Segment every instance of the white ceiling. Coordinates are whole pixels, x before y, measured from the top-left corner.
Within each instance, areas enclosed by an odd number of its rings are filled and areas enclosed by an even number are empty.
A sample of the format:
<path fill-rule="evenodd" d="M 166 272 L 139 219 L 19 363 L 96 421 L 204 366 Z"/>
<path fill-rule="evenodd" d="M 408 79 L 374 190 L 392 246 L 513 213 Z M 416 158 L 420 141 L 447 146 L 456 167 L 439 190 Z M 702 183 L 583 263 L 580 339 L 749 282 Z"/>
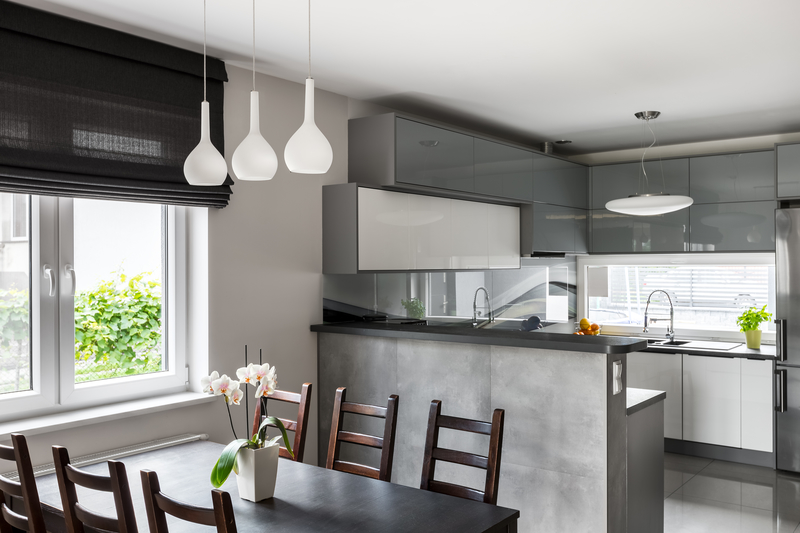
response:
<path fill-rule="evenodd" d="M 319 88 L 531 144 L 564 138 L 574 140 L 567 153 L 586 153 L 637 147 L 642 143 L 642 129 L 633 112 L 658 109 L 663 115 L 656 122 L 660 145 L 800 131 L 800 0 L 579 0 L 542 2 L 535 0 L 313 0 L 313 74 Z M 198 0 L 14 0 L 21 3 L 196 50 L 202 50 L 202 3 Z M 302 0 L 257 0 L 257 70 L 301 83 L 307 68 L 307 3 Z M 252 0 L 208 0 L 209 53 L 236 65 L 250 64 Z"/>

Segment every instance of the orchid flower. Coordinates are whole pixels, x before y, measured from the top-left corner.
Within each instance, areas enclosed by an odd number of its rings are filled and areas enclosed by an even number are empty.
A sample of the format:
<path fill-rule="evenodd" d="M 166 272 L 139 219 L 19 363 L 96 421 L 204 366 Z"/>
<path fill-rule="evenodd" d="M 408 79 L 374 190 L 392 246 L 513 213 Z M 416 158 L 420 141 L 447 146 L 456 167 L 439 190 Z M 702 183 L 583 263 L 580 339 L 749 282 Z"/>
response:
<path fill-rule="evenodd" d="M 214 395 L 218 396 L 223 394 L 229 396 L 231 391 L 235 390 L 239 388 L 239 382 L 235 380 L 231 380 L 225 373 L 220 378 L 212 382 L 211 386 L 213 390 Z"/>
<path fill-rule="evenodd" d="M 272 394 L 275 390 L 277 386 L 277 377 L 274 371 L 274 367 L 267 376 L 259 382 L 259 384 L 254 397 L 258 398 Z"/>
<path fill-rule="evenodd" d="M 213 371 L 210 375 L 205 377 L 201 378 L 201 384 L 204 393 L 214 393 L 213 382 L 219 379 L 219 375 L 217 371 Z"/>
<path fill-rule="evenodd" d="M 240 405 L 241 400 L 244 395 L 243 391 L 237 387 L 236 389 L 231 391 L 229 398 L 230 398 L 230 402 L 234 404 L 235 405 Z"/>
<path fill-rule="evenodd" d="M 242 383 L 246 383 L 255 386 L 258 380 L 256 376 L 256 369 L 254 364 L 251 363 L 244 367 L 239 368 L 236 372 L 238 380 Z"/>
<path fill-rule="evenodd" d="M 262 365 L 253 365 L 253 369 L 254 375 L 255 380 L 260 382 L 265 378 L 270 370 L 270 365 L 267 363 Z M 274 366 L 273 369 L 274 371 Z"/>

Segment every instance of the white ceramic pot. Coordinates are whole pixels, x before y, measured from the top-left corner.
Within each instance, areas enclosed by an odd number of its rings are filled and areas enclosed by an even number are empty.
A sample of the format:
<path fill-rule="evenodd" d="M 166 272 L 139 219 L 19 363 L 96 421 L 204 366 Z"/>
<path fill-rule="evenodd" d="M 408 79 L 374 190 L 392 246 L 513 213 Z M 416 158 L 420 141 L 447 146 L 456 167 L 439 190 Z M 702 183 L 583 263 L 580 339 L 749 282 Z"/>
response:
<path fill-rule="evenodd" d="M 277 443 L 269 447 L 257 449 L 241 449 L 238 454 L 237 459 L 238 468 L 237 483 L 240 497 L 248 501 L 257 502 L 273 497 L 276 483 L 279 454 L 279 446 Z"/>

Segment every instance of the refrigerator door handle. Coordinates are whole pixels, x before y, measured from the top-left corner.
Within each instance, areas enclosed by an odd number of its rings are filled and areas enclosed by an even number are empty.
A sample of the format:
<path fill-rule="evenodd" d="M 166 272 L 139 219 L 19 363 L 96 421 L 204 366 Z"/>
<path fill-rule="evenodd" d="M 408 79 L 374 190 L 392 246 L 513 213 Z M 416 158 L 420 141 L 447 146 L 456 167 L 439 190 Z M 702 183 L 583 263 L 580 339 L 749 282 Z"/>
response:
<path fill-rule="evenodd" d="M 786 319 L 775 319 L 776 329 L 776 355 L 778 361 L 787 361 L 786 348 Z"/>
<path fill-rule="evenodd" d="M 776 411 L 780 413 L 786 412 L 787 396 L 786 384 L 787 374 L 787 370 L 783 369 L 776 370 L 776 392 L 777 400 Z"/>

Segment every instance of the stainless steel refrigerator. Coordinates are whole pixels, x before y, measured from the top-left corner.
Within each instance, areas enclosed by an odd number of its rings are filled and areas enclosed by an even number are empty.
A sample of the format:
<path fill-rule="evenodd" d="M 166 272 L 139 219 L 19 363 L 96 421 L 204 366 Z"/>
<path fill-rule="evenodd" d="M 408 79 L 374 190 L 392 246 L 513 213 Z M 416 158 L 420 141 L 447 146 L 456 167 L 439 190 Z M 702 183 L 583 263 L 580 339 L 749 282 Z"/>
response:
<path fill-rule="evenodd" d="M 776 364 L 776 429 L 777 469 L 800 472 L 800 209 L 777 209 L 776 215 L 776 351 L 778 360 Z"/>

